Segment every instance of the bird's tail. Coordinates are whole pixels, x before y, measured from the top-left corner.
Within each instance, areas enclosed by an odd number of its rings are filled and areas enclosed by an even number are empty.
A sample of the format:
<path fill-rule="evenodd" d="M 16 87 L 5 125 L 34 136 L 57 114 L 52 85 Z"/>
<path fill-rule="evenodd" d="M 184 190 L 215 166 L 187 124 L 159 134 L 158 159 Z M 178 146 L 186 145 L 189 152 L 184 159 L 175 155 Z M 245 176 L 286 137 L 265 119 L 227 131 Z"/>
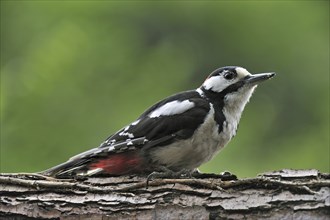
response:
<path fill-rule="evenodd" d="M 132 140 L 128 140 L 108 146 L 103 146 L 86 151 L 71 158 L 68 161 L 46 170 L 38 173 L 44 175 L 59 178 L 71 178 L 77 176 L 90 176 L 98 174 L 113 175 L 121 175 L 140 172 L 146 170 L 142 166 L 144 161 L 141 157 L 140 153 L 136 150 L 136 146 L 143 145 L 145 141 L 145 138 L 137 138 Z"/>
<path fill-rule="evenodd" d="M 59 178 L 71 178 L 75 176 L 81 175 L 87 172 L 88 168 L 88 164 L 90 163 L 92 157 L 91 156 L 95 155 L 95 153 L 100 151 L 99 148 L 94 148 L 90 150 L 89 150 L 77 155 L 72 157 L 67 161 L 61 164 L 55 166 L 46 170 L 39 172 L 39 174 Z"/>

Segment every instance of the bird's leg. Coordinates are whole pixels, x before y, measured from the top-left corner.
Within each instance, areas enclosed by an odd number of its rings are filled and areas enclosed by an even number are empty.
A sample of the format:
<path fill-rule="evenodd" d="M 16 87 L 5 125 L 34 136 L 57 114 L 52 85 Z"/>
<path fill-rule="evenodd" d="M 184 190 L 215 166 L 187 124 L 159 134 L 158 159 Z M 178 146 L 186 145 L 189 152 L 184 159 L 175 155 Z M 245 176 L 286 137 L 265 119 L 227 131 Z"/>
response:
<path fill-rule="evenodd" d="M 158 171 L 155 171 L 148 175 L 147 179 L 147 183 L 146 184 L 148 188 L 149 181 L 153 179 L 160 178 L 168 178 L 172 179 L 185 177 L 190 178 L 192 178 L 192 171 L 188 169 L 183 169 L 179 171 L 175 172 L 176 171 L 171 170 L 164 166 L 160 166 L 159 168 L 158 166 Z"/>

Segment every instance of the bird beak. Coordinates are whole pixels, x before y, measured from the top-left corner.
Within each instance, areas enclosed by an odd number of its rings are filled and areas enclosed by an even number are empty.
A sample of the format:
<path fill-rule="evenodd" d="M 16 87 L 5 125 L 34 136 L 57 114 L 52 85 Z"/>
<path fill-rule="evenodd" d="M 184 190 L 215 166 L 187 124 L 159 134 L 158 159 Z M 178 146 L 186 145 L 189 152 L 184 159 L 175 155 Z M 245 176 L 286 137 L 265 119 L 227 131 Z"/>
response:
<path fill-rule="evenodd" d="M 250 84 L 254 85 L 259 83 L 260 82 L 267 80 L 273 77 L 274 75 L 275 77 L 275 73 L 273 72 L 271 73 L 263 73 L 250 75 L 246 77 L 245 77 L 244 81 L 246 84 Z"/>

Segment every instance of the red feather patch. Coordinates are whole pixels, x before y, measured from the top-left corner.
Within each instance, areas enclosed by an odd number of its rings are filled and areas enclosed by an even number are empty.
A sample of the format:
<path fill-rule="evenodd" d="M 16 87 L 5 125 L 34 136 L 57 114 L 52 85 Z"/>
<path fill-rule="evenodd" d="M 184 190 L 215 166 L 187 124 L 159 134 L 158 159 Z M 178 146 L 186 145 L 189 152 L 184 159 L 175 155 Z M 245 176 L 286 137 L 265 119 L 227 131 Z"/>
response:
<path fill-rule="evenodd" d="M 101 159 L 94 163 L 90 164 L 89 168 L 91 169 L 102 168 L 106 174 L 120 175 L 140 173 L 142 170 L 142 159 L 138 154 L 137 152 L 133 151 L 131 152 L 118 153 L 116 154 L 110 155 L 106 158 Z"/>

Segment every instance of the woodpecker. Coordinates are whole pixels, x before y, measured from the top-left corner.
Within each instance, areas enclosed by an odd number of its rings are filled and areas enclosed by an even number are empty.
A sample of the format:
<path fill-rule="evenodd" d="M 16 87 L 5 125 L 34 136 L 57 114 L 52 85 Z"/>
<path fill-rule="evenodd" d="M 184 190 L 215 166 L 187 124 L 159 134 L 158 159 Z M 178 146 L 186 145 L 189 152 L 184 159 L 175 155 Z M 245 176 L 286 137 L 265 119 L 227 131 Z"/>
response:
<path fill-rule="evenodd" d="M 259 83 L 273 77 L 275 73 L 250 74 L 245 68 L 234 66 L 227 66 L 215 70 L 211 73 L 200 87 L 195 90 L 185 91 L 166 98 L 153 105 L 134 121 L 109 137 L 99 146 L 72 157 L 68 161 L 42 172 L 42 174 L 59 178 L 70 178 L 76 176 L 108 175 L 113 176 L 136 174 L 147 174 L 169 170 L 175 173 L 185 170 L 189 172 L 195 171 L 199 166 L 213 158 L 236 134 L 240 118 L 244 108 Z"/>

